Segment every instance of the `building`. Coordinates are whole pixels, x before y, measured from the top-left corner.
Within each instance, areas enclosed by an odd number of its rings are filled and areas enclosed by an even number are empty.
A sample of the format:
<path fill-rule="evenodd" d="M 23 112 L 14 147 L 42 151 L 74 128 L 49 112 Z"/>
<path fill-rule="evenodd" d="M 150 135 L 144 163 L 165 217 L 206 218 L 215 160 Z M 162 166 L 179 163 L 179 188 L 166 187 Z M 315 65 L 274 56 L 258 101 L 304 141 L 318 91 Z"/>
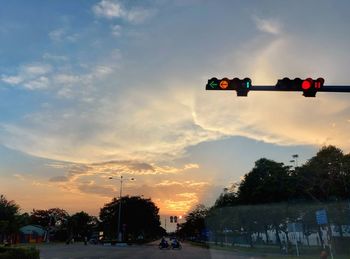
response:
<path fill-rule="evenodd" d="M 46 234 L 46 230 L 42 227 L 38 225 L 26 225 L 28 226 L 21 227 L 19 231 L 19 239 L 20 243 L 40 243 L 44 241 Z"/>

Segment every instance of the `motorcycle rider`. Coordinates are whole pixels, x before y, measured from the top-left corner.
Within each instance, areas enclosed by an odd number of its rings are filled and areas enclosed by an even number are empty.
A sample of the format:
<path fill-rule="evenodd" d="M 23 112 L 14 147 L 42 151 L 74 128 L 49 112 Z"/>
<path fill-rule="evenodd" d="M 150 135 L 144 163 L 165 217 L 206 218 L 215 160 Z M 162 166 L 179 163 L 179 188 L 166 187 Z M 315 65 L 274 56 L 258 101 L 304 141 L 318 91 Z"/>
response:
<path fill-rule="evenodd" d="M 166 237 L 162 237 L 161 241 L 159 245 L 161 248 L 167 248 L 169 245 L 165 238 Z"/>
<path fill-rule="evenodd" d="M 176 239 L 178 238 L 174 237 L 171 244 L 172 246 L 172 248 L 180 248 L 180 242 Z"/>

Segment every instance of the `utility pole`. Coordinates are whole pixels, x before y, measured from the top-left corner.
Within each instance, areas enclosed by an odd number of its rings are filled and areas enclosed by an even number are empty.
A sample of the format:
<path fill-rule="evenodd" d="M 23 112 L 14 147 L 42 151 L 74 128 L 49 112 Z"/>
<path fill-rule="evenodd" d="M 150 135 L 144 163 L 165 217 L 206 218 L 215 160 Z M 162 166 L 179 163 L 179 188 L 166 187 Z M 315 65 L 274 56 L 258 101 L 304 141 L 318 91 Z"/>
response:
<path fill-rule="evenodd" d="M 122 190 L 123 176 L 121 176 L 120 179 L 120 189 L 119 202 L 118 219 L 117 232 L 118 236 L 116 237 L 118 237 L 118 241 L 121 242 L 122 240 L 122 235 L 120 231 L 121 214 L 122 204 Z"/>
<path fill-rule="evenodd" d="M 122 187 L 123 181 L 124 181 L 122 174 L 120 177 L 120 185 L 119 202 L 118 218 L 117 231 L 117 239 L 120 243 L 122 241 L 122 237 L 121 228 L 121 219 L 122 201 Z M 128 179 L 129 178 L 125 179 L 126 180 L 134 181 L 135 179 L 136 178 L 132 178 Z M 113 178 L 113 177 L 109 177 L 110 180 L 115 178 Z"/>

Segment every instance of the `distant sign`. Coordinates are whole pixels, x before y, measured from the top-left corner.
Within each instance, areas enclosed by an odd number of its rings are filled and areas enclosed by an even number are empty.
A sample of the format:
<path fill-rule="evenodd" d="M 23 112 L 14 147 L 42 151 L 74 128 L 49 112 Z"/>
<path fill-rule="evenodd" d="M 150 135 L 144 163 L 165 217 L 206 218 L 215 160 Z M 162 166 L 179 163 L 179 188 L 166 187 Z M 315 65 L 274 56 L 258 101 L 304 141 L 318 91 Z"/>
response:
<path fill-rule="evenodd" d="M 321 209 L 321 210 L 316 211 L 316 220 L 318 225 L 324 225 L 328 224 L 328 220 L 326 211 L 325 209 Z"/>

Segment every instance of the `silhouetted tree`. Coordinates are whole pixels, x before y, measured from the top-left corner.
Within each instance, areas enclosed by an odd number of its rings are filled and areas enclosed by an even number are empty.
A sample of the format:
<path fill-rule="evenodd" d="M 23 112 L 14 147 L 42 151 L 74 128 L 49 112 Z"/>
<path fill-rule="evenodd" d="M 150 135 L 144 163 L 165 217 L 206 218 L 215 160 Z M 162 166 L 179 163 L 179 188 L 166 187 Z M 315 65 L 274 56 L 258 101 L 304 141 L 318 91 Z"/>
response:
<path fill-rule="evenodd" d="M 44 210 L 36 210 L 34 209 L 31 214 L 30 217 L 31 224 L 38 225 L 39 225 L 50 231 L 50 239 L 52 236 L 52 238 L 57 240 L 62 241 L 66 240 L 69 234 L 68 231 L 67 225 L 69 217 L 69 215 L 64 209 L 56 208 L 50 208 L 52 209 Z"/>
<path fill-rule="evenodd" d="M 206 229 L 205 219 L 208 213 L 208 209 L 203 205 L 199 204 L 185 217 L 186 221 L 185 223 L 179 225 L 180 229 L 179 228 L 178 234 L 184 237 L 193 237 L 199 239 L 201 239 L 202 232 Z"/>
<path fill-rule="evenodd" d="M 282 163 L 278 163 L 274 161 L 263 158 L 255 162 L 255 167 L 249 173 L 244 176 L 244 178 L 239 187 L 237 196 L 239 204 L 256 204 L 277 202 L 286 201 L 291 197 L 292 189 L 290 178 L 289 168 Z"/>
<path fill-rule="evenodd" d="M 31 223 L 34 224 L 39 225 L 46 228 L 50 226 L 61 225 L 68 220 L 69 216 L 69 215 L 65 210 L 58 208 L 50 208 L 52 209 L 44 210 L 39 210 L 33 209 L 33 211 L 30 216 L 31 220 Z"/>
<path fill-rule="evenodd" d="M 152 239 L 164 234 L 163 230 L 160 226 L 159 208 L 149 199 L 145 199 L 138 196 L 125 196 L 120 199 L 115 198 L 109 203 L 105 204 L 103 208 L 100 211 L 100 218 L 105 234 L 110 238 L 115 238 L 117 235 L 117 227 L 119 208 L 119 203 L 122 202 L 121 219 L 121 230 L 123 233 L 124 239 L 129 238 L 135 241 L 141 234 L 146 239 Z"/>
<path fill-rule="evenodd" d="M 215 202 L 214 207 L 219 208 L 219 207 L 234 206 L 238 204 L 238 198 L 237 191 L 239 187 L 239 183 L 234 183 L 229 187 L 224 189 L 223 193 L 220 194 L 220 195 Z"/>
<path fill-rule="evenodd" d="M 67 227 L 68 231 L 71 236 L 79 239 L 79 238 L 83 239 L 84 237 L 88 237 L 92 235 L 93 229 L 97 227 L 98 223 L 99 223 L 97 218 L 89 215 L 89 214 L 83 211 L 76 213 L 71 216 L 68 218 Z"/>
<path fill-rule="evenodd" d="M 325 146 L 313 157 L 304 165 L 297 169 L 293 175 L 296 180 L 296 195 L 298 195 L 305 199 L 311 199 L 315 201 L 327 201 L 332 200 L 345 199 L 350 197 L 350 159 L 349 155 L 344 156 L 341 150 L 333 146 Z"/>
<path fill-rule="evenodd" d="M 11 200 L 7 200 L 5 196 L 4 195 L 0 195 L 0 235 L 1 241 L 7 237 L 9 235 L 14 233 L 18 230 L 19 226 L 18 215 L 19 217 L 19 207 L 15 202 Z"/>

